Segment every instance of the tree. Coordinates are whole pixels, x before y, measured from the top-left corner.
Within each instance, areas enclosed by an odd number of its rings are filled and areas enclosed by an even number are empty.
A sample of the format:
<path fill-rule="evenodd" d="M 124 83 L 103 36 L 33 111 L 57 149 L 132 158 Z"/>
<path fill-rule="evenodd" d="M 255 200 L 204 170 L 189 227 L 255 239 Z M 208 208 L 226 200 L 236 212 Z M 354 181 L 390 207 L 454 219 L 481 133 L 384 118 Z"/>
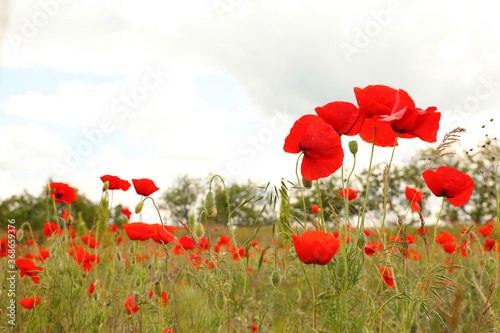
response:
<path fill-rule="evenodd" d="M 196 208 L 198 198 L 202 195 L 201 188 L 201 180 L 197 178 L 193 178 L 186 174 L 179 177 L 174 181 L 173 185 L 167 188 L 160 200 L 160 208 L 165 208 L 168 210 L 170 217 L 176 222 L 179 218 L 186 224 L 189 220 Z"/>

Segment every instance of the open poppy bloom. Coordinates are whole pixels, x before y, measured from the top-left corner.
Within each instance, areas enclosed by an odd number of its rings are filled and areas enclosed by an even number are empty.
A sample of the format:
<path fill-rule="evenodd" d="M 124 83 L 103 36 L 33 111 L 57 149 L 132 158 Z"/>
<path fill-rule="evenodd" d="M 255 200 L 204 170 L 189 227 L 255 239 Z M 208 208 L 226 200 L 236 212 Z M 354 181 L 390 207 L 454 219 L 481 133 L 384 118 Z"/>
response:
<path fill-rule="evenodd" d="M 443 248 L 445 252 L 452 254 L 456 251 L 456 247 L 452 242 L 448 242 L 443 244 Z"/>
<path fill-rule="evenodd" d="M 303 178 L 309 181 L 316 180 L 329 176 L 340 168 L 343 162 L 344 154 L 341 144 L 340 138 L 337 132 L 321 118 L 315 115 L 304 115 L 295 122 L 289 134 L 285 140 L 284 151 L 288 153 L 299 153 L 303 152 L 303 157 L 301 165 L 301 173 Z"/>
<path fill-rule="evenodd" d="M 127 208 L 122 208 L 121 210 L 121 214 L 122 213 L 127 216 L 127 219 L 129 219 L 129 221 L 132 214 L 132 212 Z"/>
<path fill-rule="evenodd" d="M 453 206 L 464 206 L 469 200 L 474 188 L 474 182 L 471 177 L 466 174 L 451 167 L 441 166 L 435 171 L 429 170 L 423 171 L 423 177 L 428 187 L 435 196 L 440 197 L 445 197 Z"/>
<path fill-rule="evenodd" d="M 350 136 L 357 135 L 359 132 L 364 122 L 364 113 L 360 112 L 360 109 L 351 103 L 347 102 L 336 101 L 327 104 L 322 107 L 315 108 L 317 115 L 323 119 L 327 123 L 334 128 L 337 133 Z"/>
<path fill-rule="evenodd" d="M 363 248 L 365 254 L 369 256 L 373 256 L 377 250 L 378 251 L 381 252 L 383 249 L 383 243 L 381 242 L 374 242 L 372 243 L 367 243 L 367 245 Z"/>
<path fill-rule="evenodd" d="M 109 190 L 120 190 L 127 191 L 131 186 L 130 182 L 127 181 L 120 178 L 116 176 L 109 175 L 105 175 L 100 177 L 100 178 L 104 184 L 107 180 L 109 184 L 108 189 Z"/>
<path fill-rule="evenodd" d="M 405 195 L 408 200 L 410 200 L 411 204 L 411 209 L 414 211 L 420 211 L 421 209 L 420 205 L 417 203 L 424 199 L 423 193 L 415 189 L 408 186 L 406 186 L 405 191 Z"/>
<path fill-rule="evenodd" d="M 144 241 L 149 239 L 153 237 L 157 233 L 156 228 L 149 224 L 141 222 L 135 222 L 123 224 L 124 230 L 125 228 L 126 233 L 130 240 L 140 240 Z"/>
<path fill-rule="evenodd" d="M 142 195 L 146 197 L 150 196 L 153 193 L 159 190 L 159 189 L 152 180 L 144 178 L 145 179 L 132 179 L 133 184 L 137 194 Z"/>
<path fill-rule="evenodd" d="M 100 242 L 94 238 L 93 239 L 92 235 L 84 235 L 86 236 L 82 236 L 81 239 L 84 244 L 88 245 L 88 247 L 94 249 L 99 248 L 100 244 Z"/>
<path fill-rule="evenodd" d="M 71 187 L 64 183 L 54 182 L 50 184 L 50 191 L 52 198 L 56 201 L 54 202 L 71 204 L 73 202 L 77 200 L 77 196 L 75 190 Z"/>
<path fill-rule="evenodd" d="M 135 305 L 135 303 L 134 296 L 130 296 L 127 300 L 125 304 L 125 307 L 128 313 L 128 315 L 131 315 L 132 313 L 136 313 L 139 311 L 139 307 Z"/>
<path fill-rule="evenodd" d="M 486 226 L 479 228 L 478 232 L 482 235 L 486 237 L 491 237 L 493 234 L 493 229 L 494 227 L 492 222 L 490 222 L 486 224 Z"/>
<path fill-rule="evenodd" d="M 440 244 L 444 244 L 450 242 L 455 242 L 456 240 L 450 233 L 446 231 L 442 231 L 439 235 L 438 233 L 435 238 L 438 243 Z"/>
<path fill-rule="evenodd" d="M 380 266 L 382 267 L 379 267 L 379 272 L 381 273 L 385 283 L 390 287 L 388 288 L 393 288 L 395 285 L 394 279 L 393 278 L 392 271 L 388 268 L 384 266 Z"/>
<path fill-rule="evenodd" d="M 320 231 L 306 231 L 300 236 L 292 235 L 293 242 L 297 255 L 302 262 L 306 264 L 314 264 L 325 265 L 329 263 L 340 247 L 340 241 L 331 234 Z"/>
<path fill-rule="evenodd" d="M 486 239 L 485 242 L 484 247 L 485 251 L 490 251 L 494 248 L 496 243 L 495 240 L 491 239 Z"/>
<path fill-rule="evenodd" d="M 162 243 L 166 244 L 172 241 L 175 228 L 174 226 L 166 226 L 168 225 L 163 226 L 160 224 L 153 224 L 152 223 L 151 228 L 156 230 L 156 232 L 151 238 L 157 243 L 162 244 Z"/>
<path fill-rule="evenodd" d="M 349 188 L 347 189 L 341 189 L 338 191 L 339 195 L 343 198 L 345 198 L 345 194 L 347 193 L 348 199 L 349 201 L 354 200 L 358 197 L 359 193 L 360 192 L 353 189 Z"/>
<path fill-rule="evenodd" d="M 375 145 L 383 147 L 394 146 L 398 133 L 400 138 L 413 138 L 417 137 L 426 142 L 436 142 L 441 114 L 436 111 L 437 107 L 430 107 L 424 110 L 415 107 L 414 101 L 410 97 L 407 92 L 401 89 L 397 90 L 383 85 L 370 85 L 363 89 L 359 88 L 354 88 L 355 95 L 361 112 L 365 112 L 366 119 L 360 132 L 360 136 L 365 142 L 372 143 L 375 130 L 376 129 Z"/>
<path fill-rule="evenodd" d="M 15 262 L 20 271 L 20 276 L 22 277 L 26 275 L 26 276 L 30 276 L 32 280 L 35 284 L 39 284 L 40 283 L 40 279 L 38 276 L 38 271 L 43 271 L 44 267 L 36 266 L 32 260 L 28 259 L 20 258 L 22 259 L 17 259 Z"/>
<path fill-rule="evenodd" d="M 62 235 L 63 230 L 58 227 L 58 225 L 52 222 L 49 222 L 45 223 L 43 230 L 46 237 L 50 237 L 58 235 L 58 236 Z"/>
<path fill-rule="evenodd" d="M 317 213 L 321 210 L 320 209 L 319 205 L 315 204 L 316 205 L 312 205 L 311 208 L 312 213 Z"/>
<path fill-rule="evenodd" d="M 41 297 L 32 297 L 30 298 L 24 298 L 19 300 L 19 302 L 23 307 L 27 309 L 31 309 L 36 306 L 40 304 L 41 300 Z"/>

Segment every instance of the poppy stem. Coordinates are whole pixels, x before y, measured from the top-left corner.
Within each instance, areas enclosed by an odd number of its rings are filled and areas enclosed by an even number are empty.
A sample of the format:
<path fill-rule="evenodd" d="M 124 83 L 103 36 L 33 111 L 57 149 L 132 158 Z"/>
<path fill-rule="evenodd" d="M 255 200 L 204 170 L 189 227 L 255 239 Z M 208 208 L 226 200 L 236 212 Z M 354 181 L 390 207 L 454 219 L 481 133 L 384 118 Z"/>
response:
<path fill-rule="evenodd" d="M 326 232 L 326 225 L 324 219 L 323 209 L 321 195 L 321 191 L 319 186 L 319 182 L 320 181 L 316 180 L 316 184 L 319 200 L 320 211 L 320 215 L 322 231 L 325 232 Z"/>
<path fill-rule="evenodd" d="M 316 264 L 313 264 L 312 271 L 312 277 L 313 289 L 312 287 L 313 293 L 313 329 L 316 329 L 317 327 L 317 311 L 316 298 L 317 294 L 316 275 Z"/>
<path fill-rule="evenodd" d="M 304 214 L 304 229 L 307 230 L 307 213 L 305 199 L 302 188 L 300 179 L 298 175 L 298 167 L 300 159 L 302 156 L 304 152 L 302 151 L 299 155 L 296 162 L 296 166 L 295 171 L 297 179 L 297 185 L 300 190 L 303 204 Z"/>

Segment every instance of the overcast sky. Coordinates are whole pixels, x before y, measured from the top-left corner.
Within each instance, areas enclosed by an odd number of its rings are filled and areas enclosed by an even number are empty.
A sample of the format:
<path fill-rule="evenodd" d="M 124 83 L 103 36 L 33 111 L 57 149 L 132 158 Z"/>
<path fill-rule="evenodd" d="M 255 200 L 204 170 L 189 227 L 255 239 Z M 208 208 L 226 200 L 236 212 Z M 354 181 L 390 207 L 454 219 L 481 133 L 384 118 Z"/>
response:
<path fill-rule="evenodd" d="M 383 84 L 406 90 L 420 109 L 435 106 L 443 113 L 438 139 L 457 126 L 465 127 L 464 147 L 472 147 L 485 132 L 498 134 L 490 120 L 500 109 L 500 4 L 496 1 L 358 1 L 192 0 L 188 1 L 132 0 L 68 0 L 12 1 L 0 0 L 2 34 L 0 68 L 0 200 L 26 189 L 37 195 L 49 178 L 78 187 L 94 201 L 100 199 L 101 175 L 110 174 L 126 179 L 150 177 L 162 191 L 183 173 L 203 177 L 211 173 L 220 173 L 233 180 L 278 181 L 282 177 L 293 181 L 296 156 L 282 152 L 284 140 L 295 120 L 332 101 L 355 101 L 353 88 L 374 84 Z M 398 162 L 404 161 L 417 149 L 438 144 L 425 144 L 416 140 L 402 140 L 396 154 Z M 127 203 L 136 203 L 134 190 L 118 194 L 115 200 Z M 391 148 L 376 148 L 377 161 L 388 160 Z M 370 145 L 360 142 L 360 157 L 367 156 Z M 346 154 L 346 166 L 352 165 L 352 157 Z"/>

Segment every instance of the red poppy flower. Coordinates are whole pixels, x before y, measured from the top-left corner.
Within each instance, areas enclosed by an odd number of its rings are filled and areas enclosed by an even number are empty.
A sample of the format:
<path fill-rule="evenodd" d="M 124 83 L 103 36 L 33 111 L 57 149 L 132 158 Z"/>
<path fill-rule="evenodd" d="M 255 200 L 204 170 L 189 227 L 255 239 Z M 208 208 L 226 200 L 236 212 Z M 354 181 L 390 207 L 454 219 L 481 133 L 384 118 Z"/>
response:
<path fill-rule="evenodd" d="M 23 307 L 27 309 L 31 309 L 34 307 L 39 305 L 41 301 L 41 297 L 32 297 L 30 298 L 24 298 L 19 300 L 19 302 Z"/>
<path fill-rule="evenodd" d="M 68 185 L 64 183 L 63 183 L 54 182 L 50 184 L 50 192 L 52 197 L 55 201 L 56 202 L 61 203 L 61 202 L 69 204 L 77 200 L 77 196 L 75 190 L 71 187 Z"/>
<path fill-rule="evenodd" d="M 423 171 L 423 177 L 428 187 L 435 196 L 442 197 L 444 196 L 453 206 L 464 206 L 469 200 L 474 188 L 474 182 L 471 177 L 466 174 L 451 167 L 441 166 L 435 171 L 429 170 Z"/>
<path fill-rule="evenodd" d="M 418 234 L 422 236 L 425 235 L 429 234 L 428 233 L 428 229 L 427 228 L 421 229 L 423 228 L 418 228 Z"/>
<path fill-rule="evenodd" d="M 446 252 L 452 254 L 456 251 L 456 247 L 452 242 L 448 242 L 443 244 L 443 248 L 445 251 Z"/>
<path fill-rule="evenodd" d="M 133 184 L 137 194 L 145 196 L 149 196 L 153 193 L 159 190 L 159 189 L 152 180 L 148 179 L 132 179 Z"/>
<path fill-rule="evenodd" d="M 368 230 L 363 230 L 363 232 L 367 237 L 371 236 L 371 232 Z"/>
<path fill-rule="evenodd" d="M 405 191 L 405 195 L 408 200 L 410 200 L 411 204 L 411 209 L 414 211 L 420 211 L 421 209 L 420 205 L 417 203 L 424 199 L 423 193 L 415 189 L 408 186 L 406 186 Z"/>
<path fill-rule="evenodd" d="M 162 243 L 166 244 L 172 241 L 175 228 L 174 226 L 166 226 L 168 225 L 163 226 L 160 224 L 153 224 L 152 223 L 151 228 L 156 230 L 156 232 L 151 238 L 157 243 L 162 244 Z"/>
<path fill-rule="evenodd" d="M 128 313 L 128 315 L 131 315 L 132 313 L 136 313 L 139 311 L 139 307 L 135 305 L 135 303 L 134 296 L 130 296 L 127 300 L 125 304 L 125 307 Z"/>
<path fill-rule="evenodd" d="M 95 290 L 95 282 L 91 282 L 88 290 L 88 293 L 92 294 Z"/>
<path fill-rule="evenodd" d="M 231 245 L 231 241 L 230 241 L 229 237 L 228 237 L 224 235 L 222 235 L 217 245 L 220 246 L 226 246 L 226 247 Z"/>
<path fill-rule="evenodd" d="M 345 193 L 347 192 L 349 202 L 350 201 L 354 200 L 358 197 L 359 193 L 360 192 L 353 189 L 349 188 L 347 189 L 341 189 L 338 191 L 339 195 L 343 198 L 345 197 Z"/>
<path fill-rule="evenodd" d="M 126 233 L 130 240 L 140 240 L 144 241 L 151 238 L 157 234 L 156 228 L 149 224 L 141 222 L 135 222 L 123 224 L 124 230 L 125 228 Z"/>
<path fill-rule="evenodd" d="M 285 140 L 284 151 L 288 153 L 304 153 L 301 166 L 301 173 L 304 179 L 311 181 L 327 177 L 339 169 L 343 162 L 344 154 L 338 133 L 320 117 L 313 115 L 305 115 L 295 122 L 289 134 Z"/>
<path fill-rule="evenodd" d="M 166 329 L 162 332 L 165 333 L 173 333 L 175 332 L 171 329 Z"/>
<path fill-rule="evenodd" d="M 46 237 L 51 237 L 57 235 L 62 235 L 63 230 L 58 227 L 58 225 L 52 222 L 46 222 L 43 229 Z"/>
<path fill-rule="evenodd" d="M 483 227 L 478 230 L 480 234 L 486 237 L 491 237 L 493 233 L 493 227 L 494 227 L 492 222 L 490 222 L 485 226 Z"/>
<path fill-rule="evenodd" d="M 314 264 L 325 265 L 329 263 L 340 247 L 340 241 L 331 235 L 331 234 L 319 231 L 306 231 L 300 236 L 292 235 L 293 242 L 297 255 L 302 262 L 306 264 Z"/>
<path fill-rule="evenodd" d="M 412 235 L 407 235 L 407 243 L 412 244 L 416 243 L 417 241 L 416 237 Z"/>
<path fill-rule="evenodd" d="M 100 178 L 104 184 L 107 180 L 109 183 L 108 190 L 121 190 L 126 191 L 130 188 L 131 184 L 126 180 L 124 180 L 116 176 L 109 175 L 105 175 L 100 177 Z"/>
<path fill-rule="evenodd" d="M 15 262 L 20 271 L 20 276 L 22 277 L 26 275 L 26 276 L 30 276 L 32 280 L 35 284 L 39 284 L 40 283 L 40 279 L 38 276 L 38 271 L 42 271 L 45 269 L 42 267 L 36 266 L 33 262 L 32 260 L 28 259 L 20 258 L 22 259 L 17 259 Z"/>
<path fill-rule="evenodd" d="M 132 212 L 127 208 L 122 208 L 121 210 L 121 214 L 122 213 L 127 216 L 127 219 L 129 219 L 129 221 L 132 214 Z"/>
<path fill-rule="evenodd" d="M 311 208 L 312 213 L 318 213 L 320 209 L 319 205 L 315 204 L 316 205 L 312 205 Z"/>
<path fill-rule="evenodd" d="M 440 234 L 436 235 L 436 241 L 440 244 L 444 244 L 450 242 L 455 242 L 456 240 L 449 232 L 443 231 Z"/>
<path fill-rule="evenodd" d="M 210 242 L 209 242 L 208 238 L 204 237 L 203 237 L 199 239 L 200 246 L 202 250 L 208 250 L 211 246 Z M 254 246 L 253 244 L 252 242 L 252 246 Z"/>
<path fill-rule="evenodd" d="M 485 251 L 490 251 L 494 248 L 496 243 L 495 240 L 491 239 L 487 239 L 486 238 L 484 247 Z"/>
<path fill-rule="evenodd" d="M 375 242 L 371 243 L 367 243 L 367 244 L 364 248 L 364 253 L 369 256 L 373 256 L 377 250 L 380 252 L 383 250 L 383 243 L 381 242 Z"/>
<path fill-rule="evenodd" d="M 329 103 L 322 107 L 315 108 L 316 113 L 320 117 L 327 123 L 334 128 L 337 133 L 350 136 L 358 134 L 364 122 L 365 116 L 353 103 L 337 101 L 335 102 Z"/>
<path fill-rule="evenodd" d="M 111 225 L 108 227 L 108 231 L 113 232 L 114 232 L 118 231 L 119 227 L 116 225 Z"/>
<path fill-rule="evenodd" d="M 82 236 L 81 239 L 84 244 L 89 245 L 87 246 L 93 249 L 99 248 L 100 244 L 100 242 L 92 237 L 93 236 L 86 235 L 84 236 Z"/>
<path fill-rule="evenodd" d="M 436 142 L 441 114 L 436 112 L 437 108 L 431 107 L 424 110 L 415 107 L 415 104 L 406 91 L 400 89 L 398 90 L 382 85 L 367 86 L 363 89 L 358 88 L 354 88 L 355 95 L 361 112 L 365 112 L 367 118 L 359 134 L 362 139 L 371 144 L 373 140 L 373 135 L 376 127 L 376 132 L 375 145 L 385 147 L 394 145 L 397 135 L 402 138 L 413 138 L 417 137 L 426 142 Z"/>
<path fill-rule="evenodd" d="M 179 244 L 174 248 L 174 252 L 177 254 L 183 254 L 182 248 L 184 248 L 186 251 L 195 249 L 196 245 L 196 244 L 192 239 L 187 236 L 184 236 L 177 240 L 177 244 Z"/>
<path fill-rule="evenodd" d="M 385 282 L 389 287 L 389 288 L 393 288 L 395 285 L 394 279 L 393 278 L 392 271 L 388 268 L 384 266 L 380 266 L 382 267 L 379 267 L 379 271 L 382 275 L 383 278 Z"/>

